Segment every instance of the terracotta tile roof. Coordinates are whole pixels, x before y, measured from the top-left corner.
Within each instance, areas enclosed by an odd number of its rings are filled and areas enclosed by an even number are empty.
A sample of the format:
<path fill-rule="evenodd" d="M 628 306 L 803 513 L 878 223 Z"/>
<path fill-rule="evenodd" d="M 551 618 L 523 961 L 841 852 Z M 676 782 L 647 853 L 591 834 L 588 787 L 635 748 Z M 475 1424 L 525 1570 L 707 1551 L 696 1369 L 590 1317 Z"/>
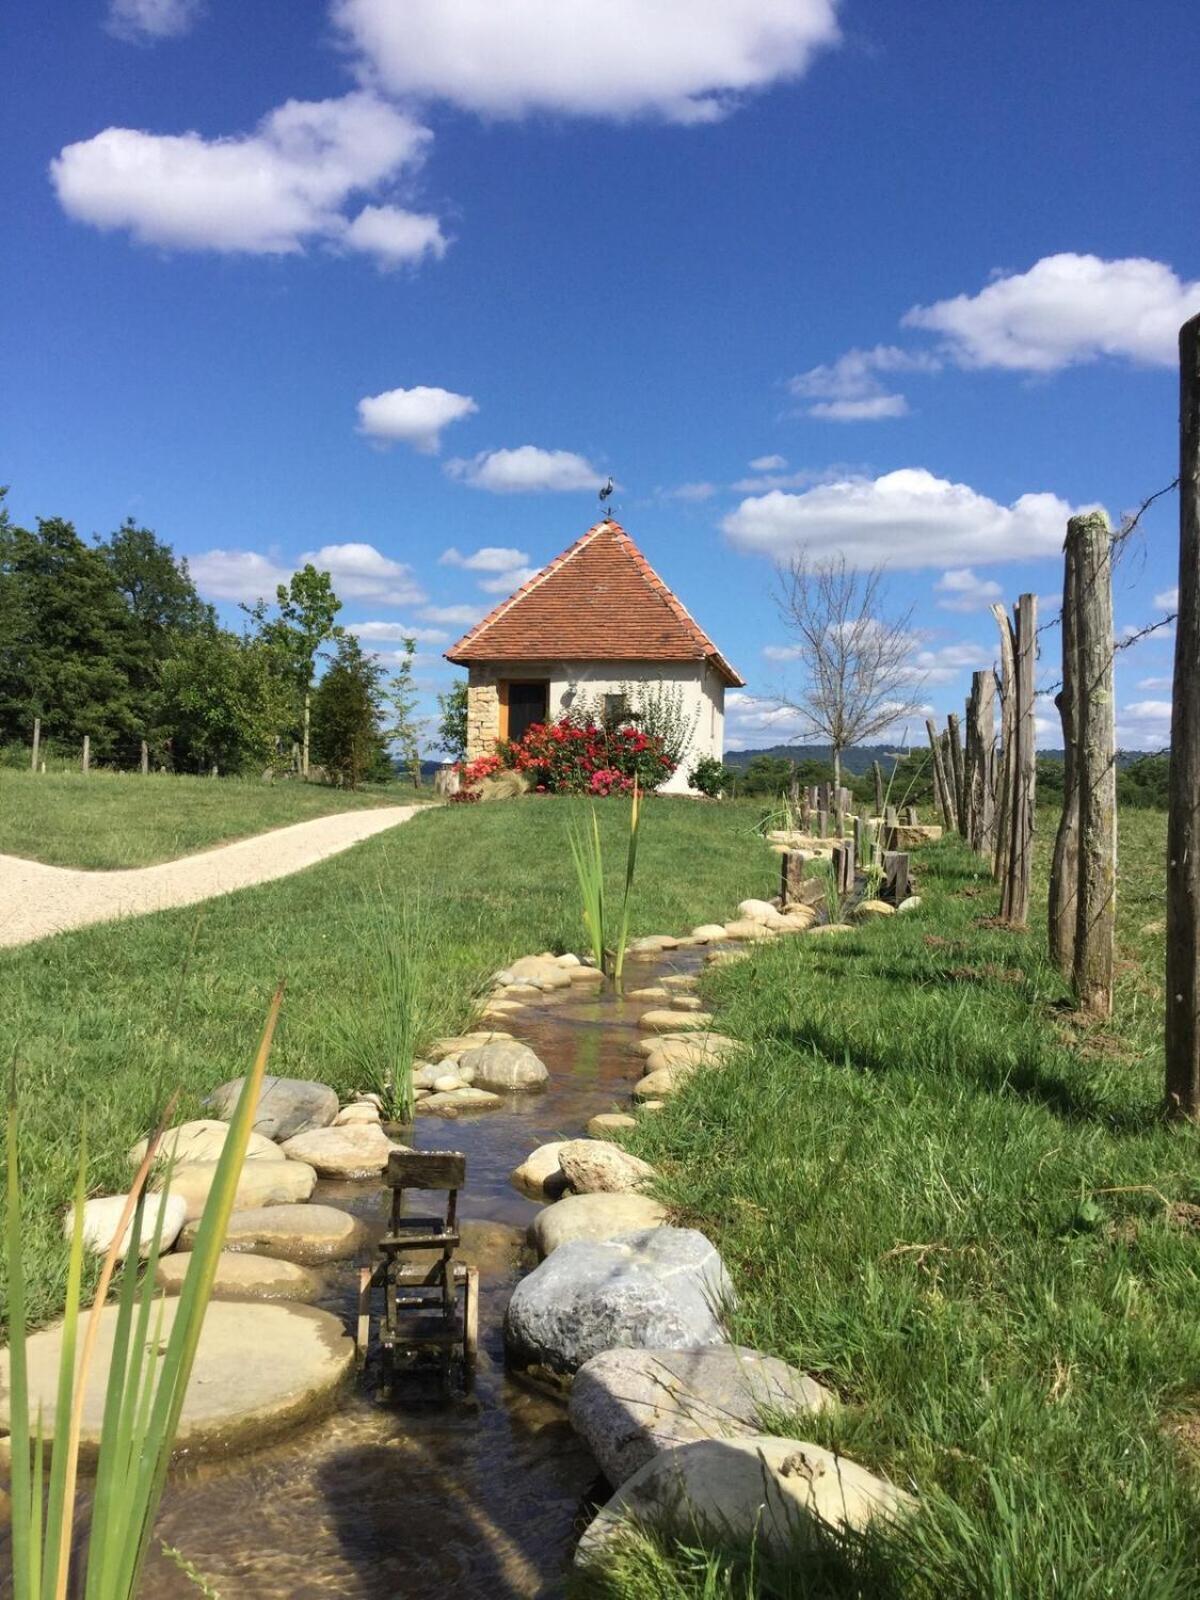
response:
<path fill-rule="evenodd" d="M 623 528 L 608 519 L 597 524 L 490 613 L 445 654 L 455 664 L 525 662 L 556 660 L 605 661 L 708 661 L 730 687 L 742 686 L 744 681 L 654 571 Z"/>

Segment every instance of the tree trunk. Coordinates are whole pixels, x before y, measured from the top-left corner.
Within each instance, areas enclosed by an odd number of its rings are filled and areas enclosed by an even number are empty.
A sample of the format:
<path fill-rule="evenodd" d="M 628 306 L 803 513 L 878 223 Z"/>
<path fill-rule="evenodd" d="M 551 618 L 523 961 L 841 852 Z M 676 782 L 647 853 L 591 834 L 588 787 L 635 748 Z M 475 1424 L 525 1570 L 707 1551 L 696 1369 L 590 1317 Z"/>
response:
<path fill-rule="evenodd" d="M 1062 809 L 1053 852 L 1049 885 L 1048 938 L 1050 957 L 1064 977 L 1073 982 L 1074 969 L 1079 861 L 1079 771 L 1077 746 L 1080 728 L 1077 612 L 1079 519 L 1069 520 L 1065 548 L 1062 612 L 1062 688 L 1054 699 L 1060 715 L 1064 745 L 1064 788 Z"/>
<path fill-rule="evenodd" d="M 833 765 L 834 775 L 833 784 L 834 794 L 837 798 L 834 805 L 840 806 L 841 772 L 841 750 L 836 744 L 833 748 Z"/>
<path fill-rule="evenodd" d="M 1002 747 L 997 785 L 996 843 L 993 866 L 993 877 L 1002 884 L 1006 881 L 1011 847 L 1011 821 L 1015 772 L 1015 653 L 1012 626 L 1004 605 L 996 604 L 990 607 L 999 629 L 1001 657 L 1001 729 Z"/>
<path fill-rule="evenodd" d="M 1180 548 L 1169 784 L 1166 919 L 1166 1090 L 1168 1109 L 1174 1116 L 1200 1117 L 1200 816 L 1200 500 L 1200 317 L 1194 317 L 1180 329 Z"/>
<path fill-rule="evenodd" d="M 1079 545 L 1076 598 L 1079 699 L 1079 857 L 1073 985 L 1081 1008 L 1103 1018 L 1112 1015 L 1117 846 L 1111 533 L 1104 512 L 1092 512 L 1071 520 Z"/>

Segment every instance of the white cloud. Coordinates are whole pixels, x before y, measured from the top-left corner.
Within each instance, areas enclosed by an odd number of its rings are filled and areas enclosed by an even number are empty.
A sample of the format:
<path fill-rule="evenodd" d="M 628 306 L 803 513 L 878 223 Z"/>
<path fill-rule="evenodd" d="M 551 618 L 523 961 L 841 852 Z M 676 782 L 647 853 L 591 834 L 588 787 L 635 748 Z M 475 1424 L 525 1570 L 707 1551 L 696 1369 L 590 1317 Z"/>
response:
<path fill-rule="evenodd" d="M 1164 263 L 1142 258 L 1111 260 L 1068 252 L 1045 257 L 1024 273 L 999 275 L 975 296 L 961 295 L 926 306 L 914 306 L 903 318 L 904 325 L 944 335 L 947 354 L 961 365 L 1046 373 L 1105 357 L 1124 358 L 1141 364 L 1173 365 L 1177 358 L 1177 335 L 1180 324 L 1200 309 L 1200 281 L 1184 282 Z"/>
<path fill-rule="evenodd" d="M 945 685 L 959 680 L 965 673 L 987 669 L 993 665 L 994 656 L 992 651 L 972 642 L 963 642 L 932 648 L 917 649 L 905 674 L 909 680 L 921 682 L 930 687 Z"/>
<path fill-rule="evenodd" d="M 420 165 L 432 135 L 415 120 L 369 93 L 359 91 L 341 98 L 315 102 L 289 101 L 266 115 L 251 134 L 209 140 L 194 132 L 164 135 L 112 126 L 90 139 L 66 146 L 50 164 L 52 181 L 62 207 L 71 217 L 102 229 L 127 229 L 138 242 L 176 248 L 264 254 L 298 253 L 314 240 L 373 252 L 390 265 L 403 250 L 404 214 L 391 207 L 373 208 L 351 221 L 343 210 L 352 196 L 391 183 Z M 411 218 L 406 260 L 442 248 L 427 226 L 433 218 Z"/>
<path fill-rule="evenodd" d="M 498 574 L 497 576 L 480 581 L 478 586 L 483 592 L 505 596 L 510 594 L 532 579 L 540 569 L 527 566 Z"/>
<path fill-rule="evenodd" d="M 435 644 L 445 642 L 450 638 L 444 630 L 382 621 L 367 621 L 346 624 L 347 628 L 362 640 L 370 642 L 401 641 L 411 638 L 419 642 Z"/>
<path fill-rule="evenodd" d="M 201 593 L 215 599 L 251 602 L 263 597 L 273 599 L 277 585 L 287 583 L 294 569 L 260 553 L 252 551 L 215 548 L 188 558 L 189 571 Z"/>
<path fill-rule="evenodd" d="M 944 480 L 921 468 L 906 468 L 872 479 L 856 477 L 818 485 L 798 495 L 775 491 L 745 500 L 723 520 L 722 527 L 734 546 L 780 559 L 805 549 L 815 555 L 842 554 L 853 567 L 884 564 L 903 569 L 1059 555 L 1066 522 L 1073 508 L 1053 493 L 1024 494 L 1007 508 L 966 485 Z"/>
<path fill-rule="evenodd" d="M 419 262 L 428 255 L 439 260 L 445 255 L 449 242 L 443 234 L 439 220 L 431 214 L 410 212 L 392 205 L 368 205 L 351 220 L 339 237 L 345 248 L 373 256 L 382 271 Z"/>
<path fill-rule="evenodd" d="M 180 36 L 189 31 L 202 10 L 201 0 L 110 0 L 106 25 L 111 33 L 122 39 L 139 43 L 151 43 L 163 39 Z"/>
<path fill-rule="evenodd" d="M 409 566 L 386 557 L 372 545 L 360 541 L 325 545 L 316 551 L 303 554 L 297 565 L 313 564 L 318 570 L 329 571 L 335 591 L 342 600 L 370 600 L 384 605 L 406 606 L 424 603 L 426 595 Z"/>
<path fill-rule="evenodd" d="M 446 472 L 473 487 L 496 493 L 555 491 L 596 490 L 604 483 L 604 476 L 583 456 L 563 450 L 548 450 L 529 445 L 482 453 L 469 460 L 457 459 L 447 463 Z"/>
<path fill-rule="evenodd" d="M 1149 699 L 1128 704 L 1118 708 L 1116 733 L 1118 748 L 1160 750 L 1170 744 L 1171 701 Z"/>
<path fill-rule="evenodd" d="M 942 597 L 936 601 L 939 608 L 957 612 L 968 612 L 985 608 L 1003 598 L 1003 591 L 999 582 L 979 578 L 970 567 L 947 570 L 934 586 L 935 593 Z"/>
<path fill-rule="evenodd" d="M 684 124 L 710 122 L 726 114 L 743 94 L 803 75 L 817 50 L 838 42 L 837 0 L 709 0 L 699 9 L 681 0 L 570 0 L 519 0 L 503 5 L 487 0 L 334 0 L 333 17 L 363 59 L 363 75 L 399 96 L 446 100 L 482 115 L 507 117 L 546 112 L 621 120 L 648 114 Z"/>
<path fill-rule="evenodd" d="M 904 416 L 908 411 L 907 401 L 902 394 L 889 390 L 878 375 L 904 372 L 937 370 L 940 364 L 937 358 L 923 352 L 909 352 L 894 346 L 879 345 L 871 349 L 851 349 L 831 363 L 816 366 L 790 380 L 788 387 L 793 397 L 810 403 L 805 406 L 806 414 L 819 419 L 838 421 L 867 421 Z"/>
<path fill-rule="evenodd" d="M 361 399 L 358 403 L 359 432 L 381 442 L 405 442 L 421 453 L 430 454 L 439 451 L 441 431 L 451 424 L 479 411 L 473 398 L 438 387 L 416 386 L 410 389 L 398 388 Z"/>
<path fill-rule="evenodd" d="M 677 500 L 689 503 L 699 503 L 710 499 L 720 491 L 718 485 L 707 481 L 697 481 L 684 483 L 669 489 L 660 491 L 662 499 Z"/>
<path fill-rule="evenodd" d="M 1171 689 L 1173 685 L 1173 678 L 1169 676 L 1154 676 L 1141 679 L 1136 686 L 1141 690 Z"/>
<path fill-rule="evenodd" d="M 804 718 L 800 713 L 773 700 L 741 691 L 732 691 L 726 695 L 725 707 L 727 744 L 735 748 L 740 747 L 748 736 L 770 734 L 772 743 L 783 742 L 798 735 L 804 725 Z"/>
<path fill-rule="evenodd" d="M 444 623 L 451 626 L 468 627 L 480 620 L 485 613 L 483 608 L 468 604 L 456 604 L 443 606 L 423 606 L 421 613 L 422 617 L 435 623 Z"/>
<path fill-rule="evenodd" d="M 755 458 L 748 463 L 751 470 L 758 473 L 766 473 L 779 471 L 787 467 L 787 459 L 783 456 L 776 453 Z"/>
<path fill-rule="evenodd" d="M 1177 611 L 1179 602 L 1179 591 L 1177 586 L 1158 593 L 1154 596 L 1154 605 L 1165 611 Z"/>
<path fill-rule="evenodd" d="M 454 547 L 447 548 L 439 558 L 439 564 L 460 567 L 468 570 L 495 573 L 509 572 L 528 565 L 530 558 L 528 553 L 512 547 L 489 547 L 482 547 L 468 555 L 464 555 Z"/>
<path fill-rule="evenodd" d="M 766 472 L 761 475 L 742 478 L 729 486 L 733 491 L 745 494 L 759 494 L 774 489 L 788 489 L 809 487 L 816 483 L 836 481 L 841 477 L 849 474 L 845 471 L 819 471 L 811 469 L 800 469 L 790 472 Z"/>

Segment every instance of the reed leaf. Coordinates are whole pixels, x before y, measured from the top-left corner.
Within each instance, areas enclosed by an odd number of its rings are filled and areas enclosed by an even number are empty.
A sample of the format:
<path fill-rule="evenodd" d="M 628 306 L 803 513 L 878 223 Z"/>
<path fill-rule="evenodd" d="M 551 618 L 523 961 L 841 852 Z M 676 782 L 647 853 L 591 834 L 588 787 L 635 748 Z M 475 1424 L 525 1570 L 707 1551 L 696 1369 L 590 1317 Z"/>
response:
<path fill-rule="evenodd" d="M 635 778 L 632 794 L 621 917 L 613 958 L 613 977 L 615 986 L 619 990 L 621 986 L 626 948 L 628 943 L 632 902 L 632 891 L 636 868 L 641 806 L 641 794 Z"/>

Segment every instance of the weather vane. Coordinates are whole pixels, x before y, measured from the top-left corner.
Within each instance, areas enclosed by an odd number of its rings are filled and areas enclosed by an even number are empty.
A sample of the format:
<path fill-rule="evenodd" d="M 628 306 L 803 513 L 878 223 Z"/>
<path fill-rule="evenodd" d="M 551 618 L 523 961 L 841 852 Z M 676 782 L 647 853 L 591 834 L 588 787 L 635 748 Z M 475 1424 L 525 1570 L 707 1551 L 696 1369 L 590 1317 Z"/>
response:
<path fill-rule="evenodd" d="M 610 499 L 614 492 L 614 482 L 610 475 L 605 484 L 598 492 L 598 498 L 605 516 L 608 517 L 608 507 L 607 503 Z"/>

